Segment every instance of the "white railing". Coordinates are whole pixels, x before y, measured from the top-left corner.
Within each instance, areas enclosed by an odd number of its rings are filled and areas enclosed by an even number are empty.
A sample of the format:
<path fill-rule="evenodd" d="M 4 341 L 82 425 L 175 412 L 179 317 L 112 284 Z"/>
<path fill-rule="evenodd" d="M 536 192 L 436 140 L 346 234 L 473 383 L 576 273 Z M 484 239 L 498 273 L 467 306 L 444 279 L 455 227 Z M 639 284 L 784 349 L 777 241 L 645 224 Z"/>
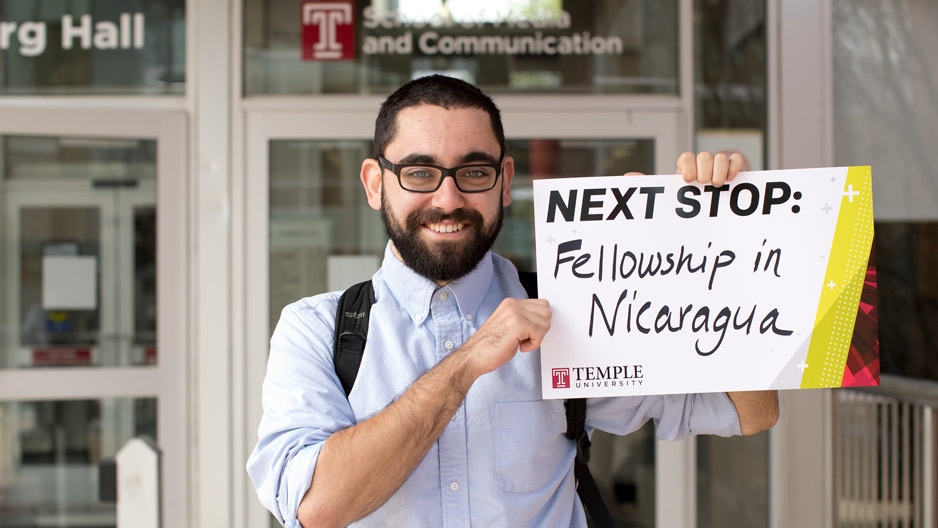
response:
<path fill-rule="evenodd" d="M 836 391 L 834 458 L 835 505 L 836 525 L 840 528 L 935 528 L 936 477 L 935 454 L 936 450 L 935 413 L 938 408 L 938 384 L 884 375 L 881 388 Z"/>

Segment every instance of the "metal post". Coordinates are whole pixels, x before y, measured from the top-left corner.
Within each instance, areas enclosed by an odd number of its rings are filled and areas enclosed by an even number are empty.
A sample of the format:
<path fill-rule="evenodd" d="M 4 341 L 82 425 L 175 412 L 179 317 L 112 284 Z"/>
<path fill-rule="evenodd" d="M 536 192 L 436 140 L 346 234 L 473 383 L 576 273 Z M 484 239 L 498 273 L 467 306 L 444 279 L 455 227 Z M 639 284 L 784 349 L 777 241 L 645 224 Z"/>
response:
<path fill-rule="evenodd" d="M 920 444 L 923 448 L 922 464 L 923 472 L 922 492 L 919 496 L 922 506 L 922 522 L 921 526 L 926 527 L 938 526 L 938 519 L 936 519 L 936 510 L 934 502 L 936 483 L 936 460 L 935 407 L 922 405 L 922 432 Z"/>
<path fill-rule="evenodd" d="M 128 441 L 116 455 L 117 469 L 117 528 L 161 528 L 160 490 L 160 450 L 152 440 L 146 437 L 138 437 Z"/>

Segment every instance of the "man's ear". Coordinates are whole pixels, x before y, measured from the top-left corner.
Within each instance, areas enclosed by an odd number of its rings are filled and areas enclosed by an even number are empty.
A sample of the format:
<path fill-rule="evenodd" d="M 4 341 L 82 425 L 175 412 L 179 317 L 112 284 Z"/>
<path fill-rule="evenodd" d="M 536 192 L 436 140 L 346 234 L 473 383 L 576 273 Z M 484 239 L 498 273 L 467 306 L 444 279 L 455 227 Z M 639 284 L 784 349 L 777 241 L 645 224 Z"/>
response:
<path fill-rule="evenodd" d="M 507 206 L 512 203 L 511 186 L 514 174 L 514 169 L 513 158 L 509 156 L 506 156 L 504 161 L 502 173 L 503 182 L 502 183 L 502 198 L 503 206 Z"/>
<path fill-rule="evenodd" d="M 383 171 L 376 159 L 368 158 L 362 162 L 360 177 L 366 194 L 369 206 L 376 210 L 380 210 L 381 206 L 382 180 Z"/>

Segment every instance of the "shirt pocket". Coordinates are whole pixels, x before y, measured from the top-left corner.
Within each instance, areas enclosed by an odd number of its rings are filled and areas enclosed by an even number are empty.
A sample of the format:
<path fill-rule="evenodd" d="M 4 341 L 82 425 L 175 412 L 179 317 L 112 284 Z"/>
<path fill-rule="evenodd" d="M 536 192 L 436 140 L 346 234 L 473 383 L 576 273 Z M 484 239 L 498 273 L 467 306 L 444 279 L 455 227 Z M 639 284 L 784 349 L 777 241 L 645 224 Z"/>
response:
<path fill-rule="evenodd" d="M 563 400 L 543 400 L 518 402 L 497 402 L 492 405 L 492 427 L 495 481 L 499 489 L 506 492 L 517 493 L 529 492 L 542 488 L 553 480 L 561 480 L 572 467 L 572 458 L 568 456 L 573 442 L 565 437 L 566 423 Z"/>

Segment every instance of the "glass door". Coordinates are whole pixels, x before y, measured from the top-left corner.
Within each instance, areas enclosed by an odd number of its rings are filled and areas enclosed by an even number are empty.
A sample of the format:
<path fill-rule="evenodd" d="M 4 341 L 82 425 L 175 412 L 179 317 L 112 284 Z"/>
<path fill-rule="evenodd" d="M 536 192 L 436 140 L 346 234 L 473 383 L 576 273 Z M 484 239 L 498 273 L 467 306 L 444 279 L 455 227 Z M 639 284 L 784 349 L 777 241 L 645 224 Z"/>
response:
<path fill-rule="evenodd" d="M 5 266 L 9 288 L 5 309 L 10 327 L 18 326 L 19 332 L 6 332 L 5 354 L 0 357 L 0 368 L 87 366 L 109 367 L 156 365 L 156 225 L 155 190 L 151 173 L 149 182 L 132 180 L 120 185 L 90 181 L 84 185 L 63 181 L 50 181 L 30 189 L 11 180 L 7 184 L 6 231 L 7 246 Z"/>
<path fill-rule="evenodd" d="M 98 496 L 98 463 L 113 456 L 131 438 L 144 435 L 156 440 L 162 455 L 162 518 L 164 525 L 185 526 L 187 506 L 185 371 L 185 221 L 185 117 L 179 113 L 56 111 L 54 118 L 44 109 L 15 109 L 0 126 L 0 354 L 0 528 L 35 526 L 116 526 L 116 507 Z"/>
<path fill-rule="evenodd" d="M 268 340 L 283 306 L 305 296 L 346 288 L 353 283 L 370 277 L 381 263 L 386 240 L 378 214 L 367 205 L 358 175 L 363 158 L 370 157 L 376 105 L 365 101 L 344 110 L 321 108 L 286 113 L 248 112 L 247 121 L 245 248 L 247 359 L 247 446 L 253 446 L 260 417 L 260 391 L 265 369 Z M 513 199 L 494 249 L 523 269 L 533 269 L 534 255 L 532 180 L 540 178 L 613 175 L 634 171 L 649 173 L 674 173 L 682 120 L 676 104 L 655 110 L 636 111 L 634 105 L 609 108 L 608 103 L 587 99 L 546 97 L 536 102 L 509 97 L 497 101 L 502 110 L 507 137 L 507 154 L 515 158 L 516 173 L 512 186 Z M 651 425 L 626 437 L 595 434 L 591 467 L 617 521 L 623 526 L 676 525 L 669 518 L 683 514 L 665 506 L 693 478 L 690 442 L 657 443 Z M 248 523 L 278 525 L 252 500 Z"/>

